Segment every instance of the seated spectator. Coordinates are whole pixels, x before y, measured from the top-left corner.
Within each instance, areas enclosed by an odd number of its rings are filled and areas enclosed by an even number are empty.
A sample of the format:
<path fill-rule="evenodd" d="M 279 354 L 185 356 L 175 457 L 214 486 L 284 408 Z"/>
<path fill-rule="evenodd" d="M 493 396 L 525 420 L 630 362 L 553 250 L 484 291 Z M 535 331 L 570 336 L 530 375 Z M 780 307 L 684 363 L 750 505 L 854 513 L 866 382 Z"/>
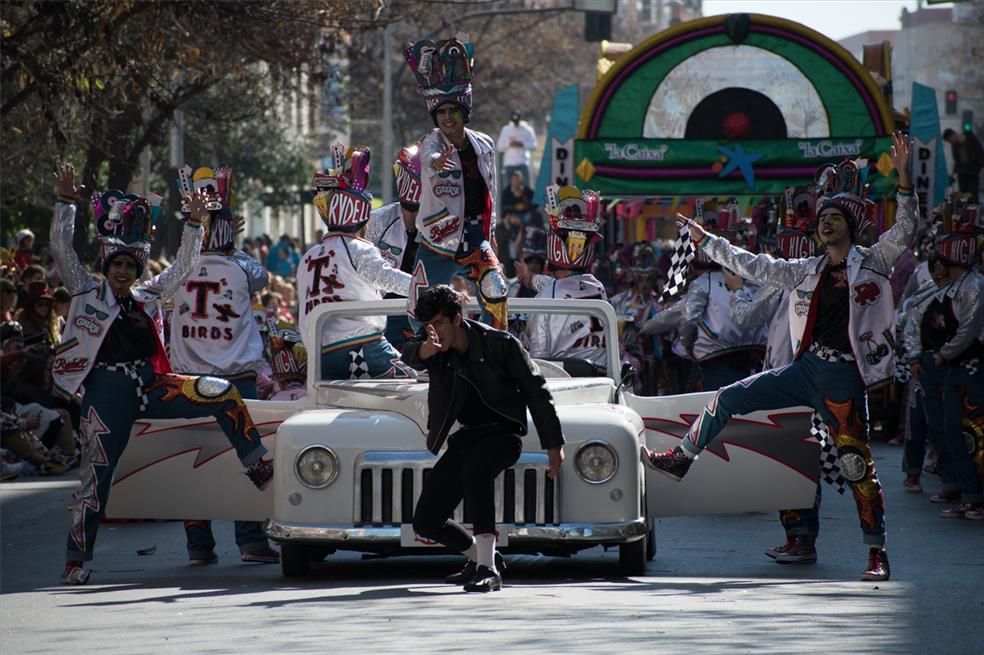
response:
<path fill-rule="evenodd" d="M 6 322 L 13 321 L 13 316 L 18 297 L 16 284 L 11 280 L 3 277 L 0 281 L 0 322 Z"/>
<path fill-rule="evenodd" d="M 57 314 L 52 310 L 54 299 L 49 292 L 46 282 L 33 282 L 30 286 L 23 306 L 15 312 L 14 319 L 21 325 L 26 340 L 30 342 L 40 333 L 39 341 L 51 347 L 60 342 L 59 326 Z"/>
<path fill-rule="evenodd" d="M 33 248 L 35 237 L 34 233 L 29 229 L 22 229 L 16 233 L 15 237 L 16 245 L 16 249 L 13 256 L 14 262 L 18 269 L 22 271 L 34 263 Z"/>

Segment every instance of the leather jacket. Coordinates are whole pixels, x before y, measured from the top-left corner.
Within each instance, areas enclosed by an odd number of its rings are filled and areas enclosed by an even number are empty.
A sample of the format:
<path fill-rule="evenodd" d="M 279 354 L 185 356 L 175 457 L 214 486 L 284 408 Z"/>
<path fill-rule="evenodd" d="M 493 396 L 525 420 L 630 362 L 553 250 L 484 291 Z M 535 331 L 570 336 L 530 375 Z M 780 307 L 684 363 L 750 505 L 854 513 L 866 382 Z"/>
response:
<path fill-rule="evenodd" d="M 464 356 L 474 365 L 460 370 L 454 366 L 448 353 L 440 352 L 423 361 L 418 355 L 424 339 L 423 333 L 403 346 L 404 362 L 418 370 L 427 370 L 429 374 L 427 447 L 430 452 L 438 454 L 454 422 L 460 415 L 468 398 L 463 385 L 471 385 L 488 408 L 502 417 L 502 424 L 514 434 L 525 435 L 528 431 L 526 411 L 528 407 L 538 431 L 541 446 L 546 449 L 562 446 L 565 442 L 552 397 L 539 370 L 514 336 L 468 319 L 462 319 L 462 326 L 468 334 L 468 348 Z"/>

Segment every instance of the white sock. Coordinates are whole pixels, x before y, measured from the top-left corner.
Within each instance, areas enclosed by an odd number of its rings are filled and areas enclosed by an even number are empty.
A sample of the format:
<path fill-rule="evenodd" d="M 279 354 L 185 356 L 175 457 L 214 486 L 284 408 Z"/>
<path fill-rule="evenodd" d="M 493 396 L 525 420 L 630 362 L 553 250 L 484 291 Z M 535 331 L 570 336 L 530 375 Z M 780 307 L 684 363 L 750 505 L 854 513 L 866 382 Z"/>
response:
<path fill-rule="evenodd" d="M 477 565 L 484 566 L 496 572 L 494 560 L 495 547 L 496 543 L 496 536 L 493 532 L 489 534 L 479 534 L 475 535 L 477 550 Z"/>
<path fill-rule="evenodd" d="M 476 542 L 477 541 L 473 538 L 471 545 L 465 550 L 461 552 L 467 557 L 469 561 L 476 562 L 478 559 L 478 552 Z"/>

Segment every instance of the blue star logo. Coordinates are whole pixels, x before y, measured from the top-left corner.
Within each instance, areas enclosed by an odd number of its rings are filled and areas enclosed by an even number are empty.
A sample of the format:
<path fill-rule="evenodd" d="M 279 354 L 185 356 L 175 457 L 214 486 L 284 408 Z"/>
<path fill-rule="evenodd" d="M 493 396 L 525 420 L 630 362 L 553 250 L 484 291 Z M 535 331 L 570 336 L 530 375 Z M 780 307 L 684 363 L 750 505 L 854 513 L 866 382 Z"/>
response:
<path fill-rule="evenodd" d="M 763 158 L 765 154 L 759 153 L 746 153 L 743 149 L 741 145 L 735 145 L 734 148 L 730 148 L 719 146 L 718 150 L 730 159 L 719 174 L 719 178 L 723 178 L 729 175 L 736 169 L 740 170 L 746 184 L 749 188 L 754 190 L 755 184 L 755 180 L 753 164 Z"/>

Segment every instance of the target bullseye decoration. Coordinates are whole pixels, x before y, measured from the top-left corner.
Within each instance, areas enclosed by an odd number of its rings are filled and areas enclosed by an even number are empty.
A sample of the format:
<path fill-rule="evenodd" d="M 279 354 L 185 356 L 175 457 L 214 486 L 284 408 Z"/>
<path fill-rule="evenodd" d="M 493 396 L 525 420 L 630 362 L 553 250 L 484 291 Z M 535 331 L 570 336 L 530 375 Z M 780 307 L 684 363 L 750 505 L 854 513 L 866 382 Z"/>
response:
<path fill-rule="evenodd" d="M 817 32 L 791 21 L 755 13 L 710 17 L 683 23 L 648 38 L 619 59 L 599 81 L 581 116 L 575 146 L 575 168 L 581 183 L 608 196 L 727 196 L 781 194 L 786 187 L 809 183 L 820 164 L 862 158 L 877 163 L 889 149 L 895 121 L 889 104 L 873 79 L 846 50 Z M 871 168 L 869 179 L 873 196 L 889 192 L 895 181 L 893 171 Z"/>

